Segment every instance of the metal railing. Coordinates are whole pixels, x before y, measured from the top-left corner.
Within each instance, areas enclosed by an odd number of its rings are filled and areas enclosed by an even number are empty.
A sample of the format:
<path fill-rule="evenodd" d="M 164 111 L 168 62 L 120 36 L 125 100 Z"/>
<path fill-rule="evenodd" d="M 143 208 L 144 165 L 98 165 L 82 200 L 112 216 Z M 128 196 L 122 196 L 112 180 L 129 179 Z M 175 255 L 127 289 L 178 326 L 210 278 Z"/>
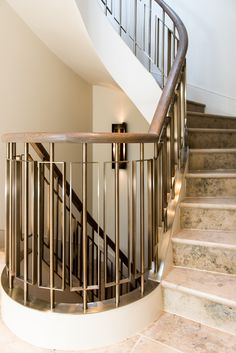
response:
<path fill-rule="evenodd" d="M 161 74 L 163 92 L 148 133 L 27 133 L 5 134 L 3 139 L 7 144 L 6 175 L 6 271 L 9 293 L 26 305 L 36 305 L 36 300 L 41 298 L 41 290 L 48 294 L 48 299 L 43 301 L 43 308 L 48 307 L 52 310 L 58 309 L 63 302 L 74 306 L 73 310 L 84 313 L 109 307 L 116 307 L 146 295 L 152 286 L 149 279 L 150 270 L 157 276 L 160 269 L 158 254 L 161 234 L 166 232 L 170 224 L 167 210 L 169 201 L 175 196 L 176 173 L 180 170 L 186 145 L 185 127 L 186 113 L 186 64 L 187 36 L 185 28 L 176 14 L 161 0 L 150 1 L 140 0 L 133 0 L 133 4 L 143 6 L 149 12 L 148 41 L 149 45 L 148 66 L 152 70 L 154 63 Z M 72 143 L 82 150 L 82 156 L 78 163 L 55 161 L 55 149 L 59 143 Z M 114 148 L 115 161 L 99 162 L 88 159 L 88 146 L 97 144 L 106 144 Z M 119 151 L 121 143 L 137 145 L 136 159 L 121 162 L 126 164 L 125 177 L 120 169 Z M 135 48 L 143 49 L 138 43 L 138 20 L 130 11 L 130 23 L 135 22 Z M 153 146 L 152 157 L 145 158 L 146 145 Z M 151 62 L 153 50 L 163 62 L 161 66 L 157 59 Z M 114 17 L 107 1 L 104 5 L 107 12 Z M 122 35 L 124 28 L 121 16 L 118 24 Z M 154 9 L 157 5 L 161 13 L 160 20 Z M 42 146 L 49 143 L 49 152 Z M 126 2 L 118 1 L 118 3 L 131 4 L 131 0 Z M 162 45 L 159 40 L 162 27 Z M 81 202 L 78 196 L 79 189 L 81 194 Z M 24 150 L 20 150 L 23 142 Z M 170 30 L 167 21 L 171 23 Z"/>

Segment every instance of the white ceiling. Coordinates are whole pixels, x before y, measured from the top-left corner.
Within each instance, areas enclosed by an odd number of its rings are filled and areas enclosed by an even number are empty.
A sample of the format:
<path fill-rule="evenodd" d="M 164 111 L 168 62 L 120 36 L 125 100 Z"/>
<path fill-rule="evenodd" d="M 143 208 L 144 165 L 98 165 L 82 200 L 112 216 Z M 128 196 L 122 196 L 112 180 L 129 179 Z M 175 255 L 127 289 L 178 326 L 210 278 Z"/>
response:
<path fill-rule="evenodd" d="M 45 43 L 47 47 L 75 72 L 91 84 L 116 85 L 96 54 L 91 41 L 87 33 L 77 6 L 74 0 L 6 0 L 9 4 L 21 18 L 41 40 Z"/>

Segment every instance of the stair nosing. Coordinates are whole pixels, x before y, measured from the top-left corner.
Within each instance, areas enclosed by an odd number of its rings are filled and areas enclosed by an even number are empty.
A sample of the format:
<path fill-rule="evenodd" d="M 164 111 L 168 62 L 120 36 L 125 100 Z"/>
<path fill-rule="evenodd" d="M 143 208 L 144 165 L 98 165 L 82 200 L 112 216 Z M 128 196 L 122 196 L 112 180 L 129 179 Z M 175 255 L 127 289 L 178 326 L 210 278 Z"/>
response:
<path fill-rule="evenodd" d="M 224 298 L 217 295 L 211 294 L 209 292 L 201 290 L 194 289 L 185 285 L 179 284 L 163 279 L 161 282 L 162 287 L 165 288 L 176 290 L 184 293 L 193 295 L 198 297 L 199 298 L 207 299 L 216 302 L 216 303 L 232 307 L 236 307 L 236 299 L 234 302 L 233 300 Z M 194 269 L 178 266 L 173 266 L 173 269 L 178 268 L 186 269 L 189 271 L 195 271 L 209 273 L 218 275 L 219 273 L 204 270 Z M 234 277 L 236 280 L 236 275 L 221 274 L 220 272 L 220 275 Z"/>
<path fill-rule="evenodd" d="M 206 197 L 203 202 L 198 202 L 200 203 L 194 202 L 187 202 L 181 201 L 179 206 L 180 206 L 181 209 L 183 207 L 188 208 L 200 208 L 224 209 L 236 209 L 236 202 L 233 204 L 222 203 L 219 205 L 220 204 L 207 203 L 207 200 L 212 200 L 216 198 L 214 197 Z M 234 200 L 236 201 L 235 197 L 230 198 L 229 196 L 228 200 Z M 187 197 L 183 200 L 187 199 L 191 199 L 191 197 Z M 197 197 L 194 198 L 197 199 Z M 202 197 L 201 199 L 203 199 Z M 226 199 L 225 197 L 224 199 Z"/>
<path fill-rule="evenodd" d="M 215 133 L 213 132 L 222 133 L 236 133 L 236 129 L 234 129 L 228 128 L 230 129 L 222 128 L 189 128 L 188 126 L 187 131 L 191 132 L 195 132 L 210 133 L 208 132 Z"/>
<path fill-rule="evenodd" d="M 193 245 L 210 247 L 227 249 L 236 250 L 236 245 L 229 244 L 225 243 L 216 243 L 208 241 L 188 239 L 186 238 L 178 238 L 177 236 L 173 236 L 175 237 L 172 237 L 172 242 L 178 244 L 184 244 Z"/>
<path fill-rule="evenodd" d="M 229 119 L 233 120 L 234 118 L 236 121 L 236 117 L 235 116 L 227 115 L 222 115 L 207 113 L 197 112 L 187 111 L 187 115 L 189 115 L 198 116 L 203 118 L 206 117 L 218 119 Z"/>
<path fill-rule="evenodd" d="M 220 148 L 210 149 L 211 148 L 203 149 L 195 148 L 197 149 L 191 148 L 190 147 L 189 152 L 190 154 L 201 153 L 236 153 L 236 148 Z"/>

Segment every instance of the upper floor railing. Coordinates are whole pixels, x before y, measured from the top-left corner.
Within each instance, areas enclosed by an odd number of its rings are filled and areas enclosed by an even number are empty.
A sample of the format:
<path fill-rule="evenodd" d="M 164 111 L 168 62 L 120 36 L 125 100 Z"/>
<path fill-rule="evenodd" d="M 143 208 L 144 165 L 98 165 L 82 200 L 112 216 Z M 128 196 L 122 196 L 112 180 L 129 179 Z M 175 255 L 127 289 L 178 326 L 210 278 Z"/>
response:
<path fill-rule="evenodd" d="M 135 11 L 127 11 L 130 17 L 125 23 L 134 24 L 135 53 L 143 52 L 143 57 L 148 58 L 148 69 L 158 74 L 162 79 L 163 92 L 148 133 L 20 133 L 4 134 L 3 139 L 7 144 L 6 175 L 6 272 L 11 296 L 16 289 L 15 299 L 27 304 L 36 305 L 35 297 L 44 301 L 50 308 L 59 310 L 61 303 L 76 304 L 73 310 L 87 312 L 101 309 L 106 303 L 108 307 L 118 306 L 143 296 L 153 287 L 149 280 L 150 271 L 158 273 L 160 265 L 158 255 L 160 236 L 170 225 L 167 211 L 168 203 L 175 195 L 176 172 L 180 170 L 182 154 L 186 144 L 185 135 L 186 101 L 186 68 L 187 34 L 184 26 L 178 16 L 161 0 L 132 0 L 115 2 L 120 6 L 120 16 L 118 21 L 114 6 L 115 1 L 103 3 L 106 11 L 116 21 L 122 36 L 131 36 L 123 21 L 123 4 L 130 4 Z M 106 144 L 113 150 L 114 160 L 104 161 L 95 161 L 89 158 L 88 150 L 96 144 Z M 62 143 L 74 144 L 80 156 L 76 162 L 56 160 L 57 146 Z M 136 157 L 121 162 L 119 152 L 122 144 L 136 146 Z M 144 25 L 139 28 L 138 13 L 144 8 Z M 139 41 L 139 32 L 143 32 L 143 47 Z M 127 166 L 123 174 L 120 168 L 121 163 Z M 146 154 L 152 145 L 152 153 Z"/>

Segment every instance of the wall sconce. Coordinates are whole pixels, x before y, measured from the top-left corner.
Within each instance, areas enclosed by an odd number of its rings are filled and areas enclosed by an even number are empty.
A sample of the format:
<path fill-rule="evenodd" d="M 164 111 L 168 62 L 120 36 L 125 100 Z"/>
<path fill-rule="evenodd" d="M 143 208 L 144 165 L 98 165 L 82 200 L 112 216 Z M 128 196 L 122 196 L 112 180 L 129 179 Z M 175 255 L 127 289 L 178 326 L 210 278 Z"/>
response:
<path fill-rule="evenodd" d="M 119 164 L 118 164 L 120 169 L 126 169 L 127 165 L 127 163 L 126 162 L 122 163 L 119 162 L 126 161 L 127 161 L 127 146 L 125 143 L 121 143 L 119 144 L 118 145 L 118 158 Z M 112 124 L 112 132 L 115 133 L 126 133 L 127 131 L 127 123 L 123 123 L 121 124 Z M 112 144 L 112 162 L 115 162 L 115 144 Z M 115 169 L 115 163 L 112 163 L 112 169 Z"/>

